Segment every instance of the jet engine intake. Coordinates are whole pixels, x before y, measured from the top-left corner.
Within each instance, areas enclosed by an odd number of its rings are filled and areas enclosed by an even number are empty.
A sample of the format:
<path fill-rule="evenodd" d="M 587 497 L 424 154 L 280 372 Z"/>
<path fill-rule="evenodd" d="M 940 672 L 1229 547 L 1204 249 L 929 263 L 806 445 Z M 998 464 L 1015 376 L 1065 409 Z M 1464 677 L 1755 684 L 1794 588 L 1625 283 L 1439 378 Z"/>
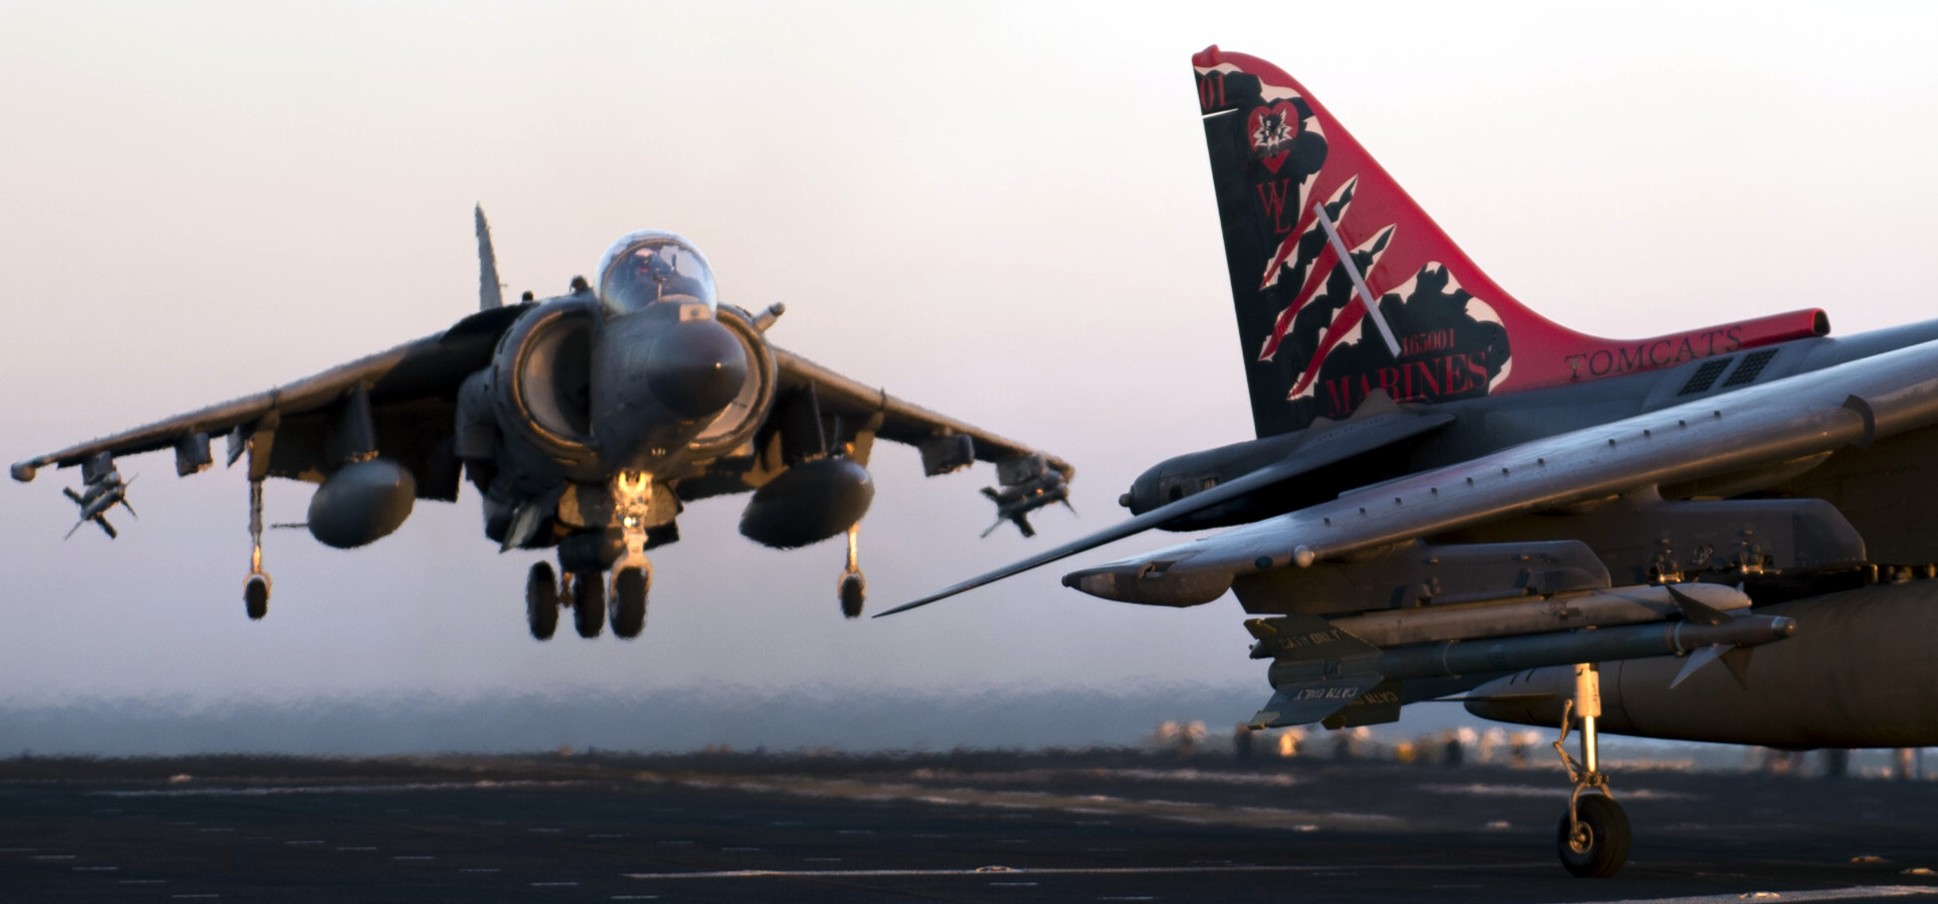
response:
<path fill-rule="evenodd" d="M 341 549 L 360 547 L 392 533 L 406 520 L 412 510 L 416 489 L 415 480 L 410 471 L 394 461 L 378 458 L 345 465 L 329 476 L 313 495 L 309 508 L 308 527 L 313 536 L 322 544 Z"/>
<path fill-rule="evenodd" d="M 741 517 L 740 530 L 744 536 L 769 547 L 795 549 L 844 533 L 861 519 L 872 501 L 874 487 L 866 468 L 845 457 L 827 457 L 800 462 L 756 490 Z"/>
<path fill-rule="evenodd" d="M 725 407 L 688 445 L 694 458 L 710 458 L 730 453 L 750 440 L 763 422 L 765 414 L 772 406 L 777 388 L 777 362 L 754 317 L 742 309 L 729 305 L 720 305 L 715 318 L 739 344 L 745 360 L 745 376 L 736 395 Z"/>
<path fill-rule="evenodd" d="M 587 296 L 569 296 L 551 300 L 517 321 L 500 341 L 492 369 L 500 426 L 555 459 L 572 465 L 592 460 L 592 350 L 598 302 Z"/>

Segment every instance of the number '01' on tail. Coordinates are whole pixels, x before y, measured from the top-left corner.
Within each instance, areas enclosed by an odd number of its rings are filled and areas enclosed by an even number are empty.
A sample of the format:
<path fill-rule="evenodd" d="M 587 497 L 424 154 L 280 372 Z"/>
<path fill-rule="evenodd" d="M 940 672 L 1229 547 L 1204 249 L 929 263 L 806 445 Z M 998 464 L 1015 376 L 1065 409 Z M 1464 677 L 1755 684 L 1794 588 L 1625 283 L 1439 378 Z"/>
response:
<path fill-rule="evenodd" d="M 1815 308 L 1641 340 L 1609 340 L 1568 330 L 1523 306 L 1481 271 L 1304 87 L 1267 61 L 1212 46 L 1193 58 L 1255 424 L 1259 437 L 1305 428 L 1316 418 L 1345 418 L 1375 391 L 1401 402 L 1430 402 L 1477 397 L 1615 376 L 1828 332 L 1827 317 Z"/>

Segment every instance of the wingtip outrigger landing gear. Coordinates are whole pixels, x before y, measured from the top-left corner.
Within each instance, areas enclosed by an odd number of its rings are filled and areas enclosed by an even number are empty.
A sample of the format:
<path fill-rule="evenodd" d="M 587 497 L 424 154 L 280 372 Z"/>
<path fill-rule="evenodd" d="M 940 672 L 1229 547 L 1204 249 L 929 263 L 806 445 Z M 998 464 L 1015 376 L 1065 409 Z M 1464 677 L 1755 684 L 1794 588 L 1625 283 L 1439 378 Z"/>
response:
<path fill-rule="evenodd" d="M 865 579 L 858 565 L 858 539 L 859 523 L 849 527 L 847 534 L 847 559 L 846 566 L 838 582 L 838 595 L 843 616 L 848 619 L 857 619 L 862 613 L 865 605 L 866 585 Z"/>
<path fill-rule="evenodd" d="M 1619 871 L 1626 862 L 1631 842 L 1630 824 L 1624 811 L 1613 799 L 1608 786 L 1608 776 L 1600 770 L 1597 721 L 1600 715 L 1599 672 L 1594 664 L 1576 664 L 1574 698 L 1564 703 L 1560 734 L 1554 746 L 1568 772 L 1573 786 L 1568 811 L 1561 817 L 1557 837 L 1558 852 L 1564 868 L 1577 877 L 1610 877 Z M 1570 726 L 1577 719 L 1580 724 L 1581 761 L 1570 756 L 1565 746 Z"/>
<path fill-rule="evenodd" d="M 249 528 L 252 546 L 250 570 L 245 579 L 244 588 L 244 597 L 246 613 L 251 620 L 260 620 L 266 616 L 271 589 L 271 577 L 262 569 L 263 493 L 262 480 L 251 478 L 250 483 L 250 517 Z"/>

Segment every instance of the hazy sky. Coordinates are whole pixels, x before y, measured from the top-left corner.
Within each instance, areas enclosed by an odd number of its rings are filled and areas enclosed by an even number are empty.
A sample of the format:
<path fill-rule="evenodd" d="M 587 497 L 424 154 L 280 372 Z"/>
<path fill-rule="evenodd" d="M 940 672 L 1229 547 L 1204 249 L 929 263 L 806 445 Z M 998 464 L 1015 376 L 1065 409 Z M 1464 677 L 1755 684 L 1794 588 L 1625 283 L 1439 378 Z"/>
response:
<path fill-rule="evenodd" d="M 510 291 L 558 292 L 628 229 L 670 228 L 705 249 L 725 300 L 751 308 L 786 301 L 775 342 L 899 395 L 1057 452 L 1077 463 L 1076 517 L 1045 511 L 1033 543 L 1005 530 L 983 541 L 990 470 L 925 481 L 911 449 L 877 448 L 877 499 L 861 533 L 873 611 L 1112 522 L 1130 479 L 1162 457 L 1249 437 L 1250 426 L 1188 56 L 1211 42 L 1270 59 L 1303 81 L 1502 286 L 1560 323 L 1590 332 L 1640 337 L 1809 305 L 1828 308 L 1838 334 L 1931 317 L 1930 246 L 1937 237 L 1938 7 L 1926 5 L 1512 5 L 1269 3 L 1184 13 L 1177 4 L 350 4 L 0 3 L 0 403 L 6 462 L 281 382 L 446 327 L 477 304 L 471 204 L 484 203 Z M 537 691 L 627 696 L 723 682 L 766 692 L 1249 682 L 1268 693 L 1233 599 L 1182 612 L 1111 604 L 1060 588 L 1057 566 L 905 616 L 845 623 L 834 599 L 839 543 L 783 554 L 738 536 L 739 496 L 692 505 L 678 544 L 657 551 L 653 606 L 641 641 L 527 638 L 521 587 L 532 553 L 497 554 L 469 486 L 456 506 L 424 502 L 399 534 L 357 552 L 328 550 L 301 531 L 275 531 L 265 550 L 276 593 L 266 622 L 243 617 L 247 484 L 236 470 L 178 479 L 162 453 L 123 462 L 140 515 L 113 544 L 91 529 L 69 539 L 71 471 L 0 489 L 0 703 L 166 694 L 206 699 Z M 302 520 L 310 487 L 281 481 L 268 488 L 270 520 Z M 1176 538 L 1132 539 L 1065 564 L 1093 564 Z"/>

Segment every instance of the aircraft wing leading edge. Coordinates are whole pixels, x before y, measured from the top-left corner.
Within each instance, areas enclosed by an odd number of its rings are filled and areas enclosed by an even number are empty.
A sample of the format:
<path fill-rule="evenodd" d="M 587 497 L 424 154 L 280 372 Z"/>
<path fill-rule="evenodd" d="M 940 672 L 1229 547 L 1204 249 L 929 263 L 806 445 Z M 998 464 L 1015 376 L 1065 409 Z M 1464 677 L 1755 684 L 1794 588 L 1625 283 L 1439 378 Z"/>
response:
<path fill-rule="evenodd" d="M 879 414 L 883 418 L 875 432 L 880 438 L 916 446 L 940 436 L 966 436 L 972 440 L 975 459 L 995 463 L 1028 455 L 1041 455 L 1046 464 L 1062 474 L 1066 481 L 1074 476 L 1075 468 L 1063 458 L 1038 452 L 1030 446 L 914 404 L 846 376 L 789 351 L 776 347 L 774 351 L 783 388 L 802 389 L 812 386 L 824 411 L 867 419 Z"/>
<path fill-rule="evenodd" d="M 18 481 L 30 481 L 43 466 L 72 467 L 105 453 L 117 457 L 165 449 L 197 434 L 215 438 L 230 433 L 245 441 L 255 428 L 272 419 L 282 422 L 325 410 L 359 385 L 367 389 L 381 429 L 384 411 L 429 403 L 441 410 L 450 408 L 463 378 L 487 364 L 498 336 L 522 309 L 515 306 L 478 313 L 444 332 L 407 343 L 268 390 L 195 410 L 17 462 L 11 466 L 11 474 Z M 285 452 L 277 456 L 276 475 L 296 477 L 315 465 Z M 444 482 L 421 479 L 420 489 L 430 491 Z M 414 471 L 423 471 L 422 456 L 399 456 L 421 460 L 407 462 Z M 451 417 L 427 419 L 450 427 Z M 432 412 L 412 411 L 414 421 Z M 391 442 L 393 454 L 404 452 Z M 260 467 L 270 467 L 266 457 Z"/>

